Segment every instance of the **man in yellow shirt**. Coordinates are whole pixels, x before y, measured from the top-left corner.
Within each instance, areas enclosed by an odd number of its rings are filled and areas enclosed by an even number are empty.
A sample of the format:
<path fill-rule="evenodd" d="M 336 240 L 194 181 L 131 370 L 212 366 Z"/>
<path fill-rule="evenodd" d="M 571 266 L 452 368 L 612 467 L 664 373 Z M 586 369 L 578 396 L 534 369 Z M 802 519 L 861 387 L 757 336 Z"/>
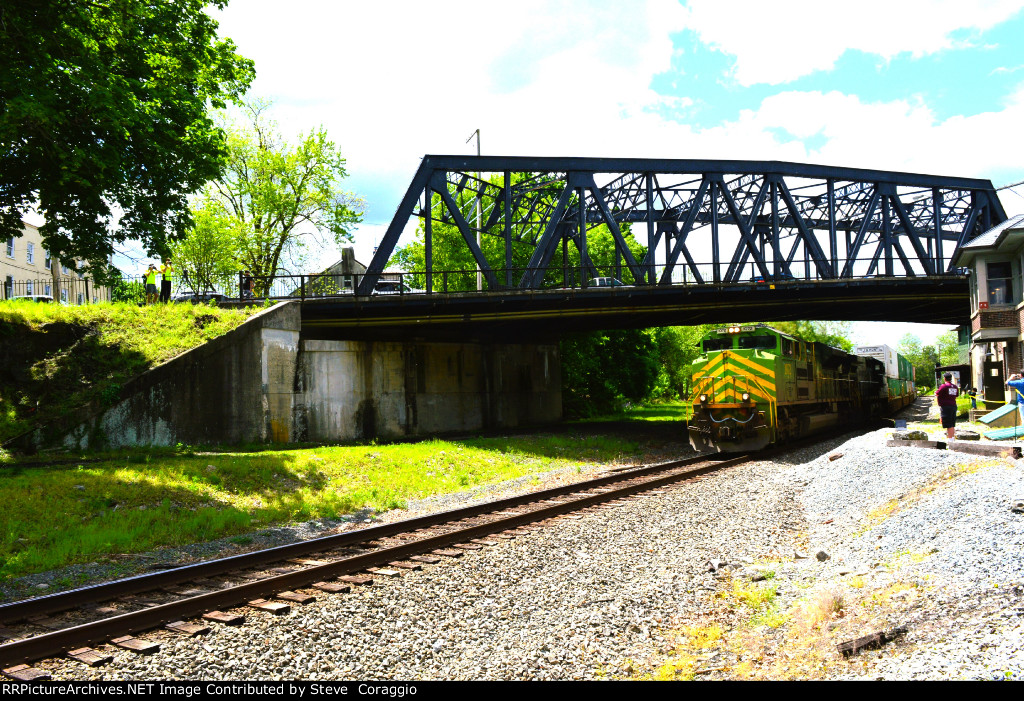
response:
<path fill-rule="evenodd" d="M 175 272 L 172 263 L 171 258 L 166 258 L 160 269 L 162 276 L 162 282 L 160 296 L 160 302 L 165 303 L 170 301 L 171 290 L 173 277 Z"/>
<path fill-rule="evenodd" d="M 158 299 L 158 295 L 156 283 L 156 279 L 158 271 L 155 265 L 151 263 L 148 268 L 144 276 L 145 280 L 146 302 L 148 304 L 152 304 L 156 303 Z"/>

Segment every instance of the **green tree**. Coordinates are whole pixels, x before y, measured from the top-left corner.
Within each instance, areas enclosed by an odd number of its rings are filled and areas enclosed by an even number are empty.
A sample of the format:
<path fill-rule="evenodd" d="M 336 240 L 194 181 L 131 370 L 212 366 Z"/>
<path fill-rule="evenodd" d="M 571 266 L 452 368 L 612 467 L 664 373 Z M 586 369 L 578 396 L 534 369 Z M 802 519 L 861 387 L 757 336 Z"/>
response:
<path fill-rule="evenodd" d="M 208 115 L 209 106 L 220 107 L 246 90 L 254 75 L 252 62 L 236 54 L 233 42 L 217 38 L 217 23 L 202 11 L 208 0 L 98 0 L 67 2 L 27 1 L 0 3 L 0 238 L 21 235 L 21 215 L 33 207 L 46 218 L 40 230 L 46 250 L 57 260 L 86 259 L 94 275 L 109 271 L 106 262 L 116 243 L 136 238 L 153 252 L 165 252 L 168 241 L 185 233 L 189 223 L 187 197 L 221 172 L 226 152 L 223 135 Z M 223 8 L 227 0 L 211 0 L 214 7 Z"/>
<path fill-rule="evenodd" d="M 572 334 L 563 339 L 560 345 L 562 365 L 563 410 L 566 416 L 576 418 L 616 412 L 621 410 L 627 402 L 639 403 L 649 398 L 658 378 L 658 364 L 657 345 L 650 330 L 628 330 Z"/>
<path fill-rule="evenodd" d="M 783 321 L 779 322 L 769 322 L 768 325 L 778 330 L 806 341 L 823 343 L 850 352 L 855 346 L 849 338 L 851 331 L 851 322 L 823 321 Z"/>
<path fill-rule="evenodd" d="M 686 327 L 663 327 L 652 329 L 654 339 L 657 345 L 659 372 L 658 378 L 651 395 L 656 398 L 667 399 L 685 398 L 689 396 L 692 373 L 692 363 L 700 353 L 699 343 L 706 333 L 718 325 L 698 325 Z"/>
<path fill-rule="evenodd" d="M 935 380 L 935 366 L 939 361 L 939 354 L 935 346 L 924 346 L 918 336 L 908 333 L 903 336 L 897 345 L 897 351 L 902 355 L 914 366 L 916 383 L 924 387 L 932 386 Z"/>
<path fill-rule="evenodd" d="M 434 220 L 431 227 L 432 243 L 432 270 L 438 273 L 433 281 L 434 289 L 441 289 L 446 284 L 449 291 L 462 291 L 476 289 L 476 272 L 458 274 L 457 271 L 476 271 L 477 264 L 457 226 L 451 222 Z M 587 231 L 588 255 L 602 277 L 616 275 L 614 238 L 606 225 L 600 224 Z M 566 247 L 566 260 L 564 264 L 569 270 L 563 270 L 562 252 L 555 252 L 544 280 L 546 286 L 562 286 L 563 280 L 572 284 L 579 284 L 580 253 L 573 243 Z M 425 225 L 420 221 L 414 241 L 395 252 L 393 260 L 398 267 L 410 272 L 426 271 Z M 498 278 L 499 284 L 504 284 L 506 262 L 502 223 L 495 228 L 496 234 L 481 235 L 481 251 Z M 528 265 L 535 248 L 528 242 L 512 241 L 512 264 L 514 284 Z M 467 188 L 460 191 L 451 184 L 450 194 L 471 225 L 475 193 Z M 635 259 L 641 261 L 647 250 L 632 236 L 628 224 L 621 224 L 621 233 Z M 550 186 L 540 194 L 553 205 L 560 195 L 559 186 Z M 435 193 L 432 197 L 432 209 L 436 219 L 443 210 L 441 196 Z M 489 180 L 491 185 L 503 187 L 503 175 L 495 174 Z M 415 286 L 425 288 L 425 276 L 417 274 L 412 281 Z M 513 185 L 532 175 L 528 173 L 513 173 Z M 527 212 L 513 210 L 513 220 L 518 221 L 528 216 Z M 627 268 L 622 266 L 622 276 L 628 284 L 634 283 Z"/>
<path fill-rule="evenodd" d="M 960 353 L 958 333 L 955 328 L 939 336 L 936 340 L 936 344 L 940 365 L 954 365 L 960 363 Z"/>
<path fill-rule="evenodd" d="M 347 175 L 344 158 L 322 127 L 301 135 L 296 144 L 290 144 L 278 133 L 276 125 L 267 117 L 269 102 L 255 101 L 240 104 L 245 122 L 224 120 L 228 146 L 227 166 L 223 175 L 209 185 L 197 207 L 223 226 L 222 234 L 232 241 L 238 265 L 254 274 L 257 294 L 263 294 L 276 274 L 296 273 L 306 263 L 311 246 L 339 245 L 352 239 L 350 227 L 359 222 L 364 205 L 360 198 L 340 189 L 340 183 Z"/>
<path fill-rule="evenodd" d="M 238 222 L 221 214 L 216 206 L 206 203 L 193 213 L 194 223 L 185 237 L 172 245 L 173 260 L 183 283 L 195 294 L 218 289 L 230 289 L 239 269 L 235 248 L 237 233 L 234 228 Z"/>

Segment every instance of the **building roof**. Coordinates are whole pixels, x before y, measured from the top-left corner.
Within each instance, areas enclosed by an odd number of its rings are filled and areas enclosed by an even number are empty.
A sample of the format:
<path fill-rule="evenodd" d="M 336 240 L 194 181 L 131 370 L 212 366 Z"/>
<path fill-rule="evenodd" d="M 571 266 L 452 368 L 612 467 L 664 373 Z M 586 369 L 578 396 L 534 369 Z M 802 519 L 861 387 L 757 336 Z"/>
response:
<path fill-rule="evenodd" d="M 1019 239 L 1015 244 L 1013 241 L 1007 242 L 1008 235 L 1014 231 L 1021 232 L 1024 228 L 1024 214 L 1018 214 L 984 232 L 959 248 L 952 262 L 956 265 L 969 265 L 974 256 L 986 250 L 992 250 L 1000 248 L 1004 243 L 1019 245 Z"/>
<path fill-rule="evenodd" d="M 1024 214 L 1020 214 L 1012 217 L 990 229 L 984 232 L 962 247 L 963 248 L 983 248 L 998 245 L 1002 237 L 1011 229 L 1020 228 L 1024 223 Z"/>

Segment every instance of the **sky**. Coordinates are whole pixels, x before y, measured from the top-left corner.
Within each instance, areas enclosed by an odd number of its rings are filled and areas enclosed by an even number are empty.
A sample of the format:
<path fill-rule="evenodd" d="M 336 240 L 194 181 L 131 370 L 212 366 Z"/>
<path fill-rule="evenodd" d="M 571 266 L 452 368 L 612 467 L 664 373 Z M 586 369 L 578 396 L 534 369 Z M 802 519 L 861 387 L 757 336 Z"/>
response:
<path fill-rule="evenodd" d="M 477 128 L 485 155 L 598 156 L 779 160 L 990 179 L 998 187 L 1024 180 L 1024 0 L 868 0 L 841 4 L 803 1 L 634 0 L 630 2 L 525 0 L 515 3 L 446 1 L 369 3 L 334 0 L 232 0 L 226 9 L 212 13 L 220 23 L 220 36 L 233 38 L 240 53 L 255 60 L 257 76 L 249 95 L 273 100 L 272 115 L 287 137 L 323 126 L 348 160 L 344 188 L 363 197 L 368 208 L 355 235 L 356 258 L 368 262 L 424 154 L 475 154 Z M 903 333 L 914 333 L 927 343 L 950 326 L 864 323 L 854 325 L 855 342 L 896 344 Z M 998 192 L 1008 215 L 1024 211 L 1024 185 Z"/>

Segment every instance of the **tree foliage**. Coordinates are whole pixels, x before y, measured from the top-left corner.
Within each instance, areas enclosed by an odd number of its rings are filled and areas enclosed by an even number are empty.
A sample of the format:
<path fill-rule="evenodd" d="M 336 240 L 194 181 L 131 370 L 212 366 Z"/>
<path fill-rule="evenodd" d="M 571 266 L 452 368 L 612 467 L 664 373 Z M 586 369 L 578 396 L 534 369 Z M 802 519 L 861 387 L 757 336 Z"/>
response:
<path fill-rule="evenodd" d="M 216 207 L 200 206 L 194 215 L 194 223 L 187 235 L 172 246 L 173 263 L 181 276 L 181 281 L 195 294 L 201 294 L 208 291 L 229 288 L 233 283 L 239 267 L 234 243 L 237 239 L 236 221 L 219 213 Z"/>
<path fill-rule="evenodd" d="M 934 345 L 923 345 L 919 337 L 911 333 L 906 333 L 897 344 L 897 351 L 902 355 L 914 366 L 916 383 L 923 387 L 931 387 L 935 381 L 935 365 L 940 362 L 939 352 Z"/>
<path fill-rule="evenodd" d="M 650 330 L 617 330 L 613 331 L 573 334 L 563 339 L 560 345 L 562 367 L 563 411 L 568 417 L 586 417 L 620 411 L 626 401 L 637 403 L 649 399 L 658 377 L 658 356 L 656 343 Z"/>
<path fill-rule="evenodd" d="M 809 342 L 819 342 L 851 353 L 854 346 L 853 342 L 849 339 L 851 332 L 851 323 L 834 321 L 783 321 L 779 322 L 769 322 L 768 325 L 782 332 Z"/>
<path fill-rule="evenodd" d="M 21 215 L 34 207 L 46 220 L 40 229 L 46 249 L 58 260 L 90 260 L 94 274 L 104 265 L 115 243 L 137 238 L 153 252 L 165 253 L 168 241 L 184 233 L 189 223 L 187 197 L 220 173 L 226 152 L 223 135 L 208 115 L 209 106 L 220 107 L 246 90 L 254 75 L 252 62 L 236 54 L 233 42 L 216 37 L 217 23 L 202 11 L 207 0 L 146 1 L 140 0 L 91 0 L 87 2 L 26 1 L 0 3 L 0 238 L 21 235 Z M 216 7 L 223 7 L 227 0 L 211 0 Z"/>
<path fill-rule="evenodd" d="M 939 357 L 939 361 L 942 366 L 960 364 L 960 351 L 958 333 L 955 328 L 939 336 L 936 340 L 936 347 Z"/>
<path fill-rule="evenodd" d="M 446 283 L 450 291 L 476 290 L 476 273 L 465 274 L 460 271 L 476 271 L 477 264 L 457 225 L 449 221 L 431 221 L 431 245 L 432 270 L 438 272 L 433 283 L 438 290 Z M 599 276 L 612 276 L 616 274 L 615 239 L 604 223 L 587 231 L 587 249 L 590 260 L 598 268 Z M 580 285 L 581 256 L 576 244 L 570 243 L 565 248 L 565 261 L 560 251 L 555 253 L 544 280 L 544 286 Z M 411 272 L 426 271 L 426 257 L 425 224 L 421 221 L 412 242 L 396 251 L 393 261 L 402 269 Z M 480 247 L 485 259 L 494 271 L 500 284 L 504 284 L 506 263 L 505 242 L 502 236 L 488 233 L 481 236 Z M 512 240 L 511 251 L 512 280 L 516 283 L 529 264 L 535 248 L 530 243 Z M 450 193 L 469 223 L 473 224 L 474 193 L 467 188 L 460 191 L 450 184 Z M 647 251 L 632 235 L 628 224 L 621 224 L 621 233 L 635 259 L 641 260 Z M 560 195 L 560 186 L 550 185 L 538 192 L 553 205 Z M 436 219 L 442 211 L 441 195 L 435 193 L 432 197 L 432 210 Z M 531 177 L 531 173 L 513 173 L 512 185 Z M 627 268 L 622 266 L 622 280 L 628 284 L 634 283 Z M 495 173 L 490 180 L 492 185 L 503 186 L 503 176 Z M 527 217 L 528 212 L 513 210 L 513 221 Z M 414 286 L 425 288 L 425 276 L 414 277 Z M 502 224 L 498 223 L 497 232 L 501 231 Z"/>
<path fill-rule="evenodd" d="M 257 101 L 240 104 L 245 122 L 224 120 L 228 149 L 227 166 L 223 175 L 208 186 L 196 210 L 196 221 L 220 222 L 223 236 L 230 238 L 238 266 L 248 270 L 257 278 L 257 294 L 261 293 L 275 274 L 298 273 L 307 259 L 310 244 L 327 245 L 332 242 L 337 245 L 352 239 L 350 227 L 360 221 L 364 203 L 357 197 L 340 189 L 340 183 L 347 175 L 344 159 L 323 128 L 311 130 L 292 145 L 283 138 L 267 115 L 269 103 Z"/>

